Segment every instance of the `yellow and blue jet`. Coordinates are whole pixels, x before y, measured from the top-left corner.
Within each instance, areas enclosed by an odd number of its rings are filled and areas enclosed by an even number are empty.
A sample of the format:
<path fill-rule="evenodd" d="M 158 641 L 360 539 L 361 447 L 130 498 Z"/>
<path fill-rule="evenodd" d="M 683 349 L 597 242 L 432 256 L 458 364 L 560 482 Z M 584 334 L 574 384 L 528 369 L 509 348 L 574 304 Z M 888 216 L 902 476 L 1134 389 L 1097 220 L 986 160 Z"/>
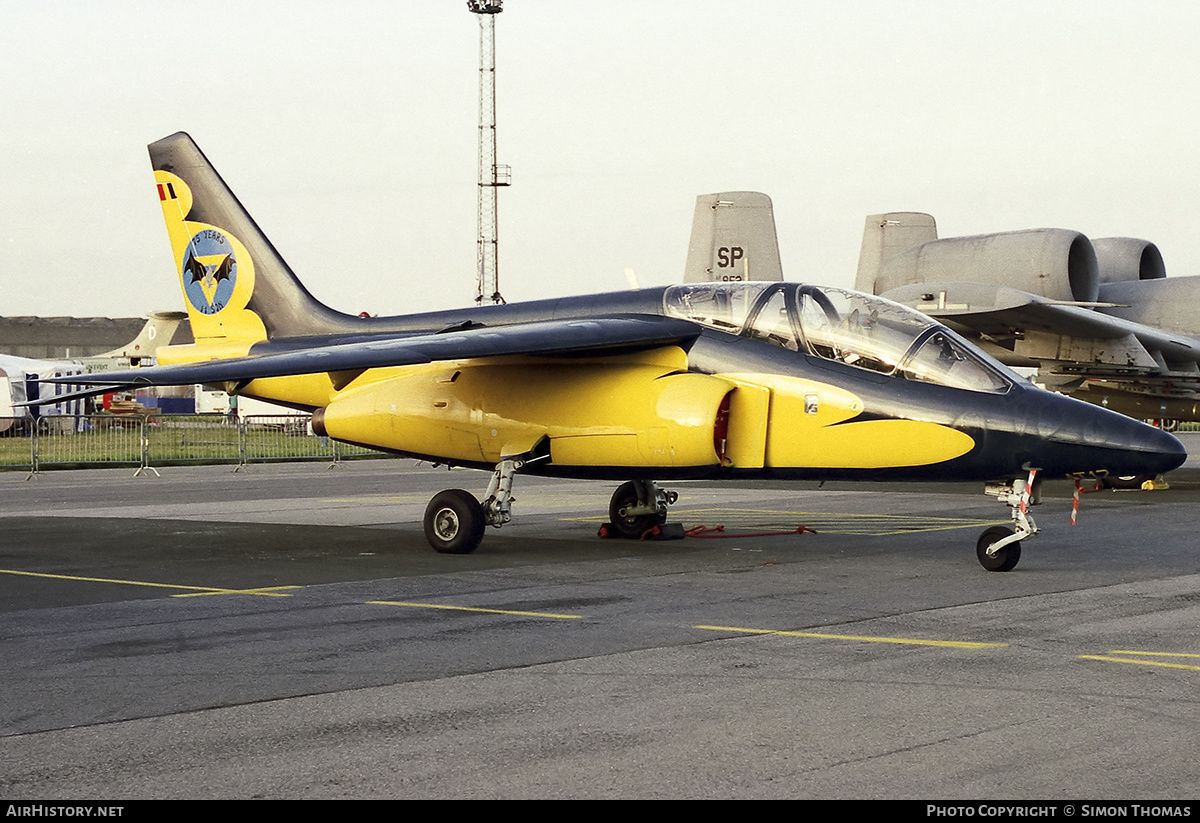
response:
<path fill-rule="evenodd" d="M 660 487 L 661 480 L 711 478 L 1000 481 L 992 491 L 1011 507 L 1016 530 L 993 526 L 976 544 L 980 562 L 990 570 L 1011 570 L 1020 555 L 1020 542 L 1038 531 L 1027 511 L 1040 476 L 1164 473 L 1180 465 L 1187 455 L 1177 438 L 1140 422 L 1037 388 L 932 319 L 891 301 L 849 290 L 781 282 L 717 282 L 390 317 L 361 317 L 336 312 L 311 296 L 189 136 L 180 132 L 149 146 L 160 201 L 196 342 L 158 350 L 159 367 L 60 380 L 85 387 L 80 395 L 138 386 L 208 384 L 312 413 L 313 431 L 338 440 L 443 464 L 490 470 L 493 478 L 482 502 L 463 489 L 442 491 L 431 500 L 423 521 L 427 539 L 438 552 L 466 553 L 478 548 L 487 525 L 499 527 L 511 519 L 511 489 L 516 473 L 623 481 L 611 500 L 610 518 L 617 534 L 635 537 L 664 522 L 676 495 Z"/>

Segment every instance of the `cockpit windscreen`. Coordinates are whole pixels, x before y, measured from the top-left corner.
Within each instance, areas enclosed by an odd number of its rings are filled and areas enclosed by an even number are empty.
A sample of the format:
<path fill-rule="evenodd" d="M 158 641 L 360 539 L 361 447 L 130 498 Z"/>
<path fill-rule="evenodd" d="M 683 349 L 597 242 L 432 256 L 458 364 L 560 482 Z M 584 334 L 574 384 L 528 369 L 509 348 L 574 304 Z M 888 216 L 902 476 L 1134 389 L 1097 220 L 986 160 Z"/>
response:
<path fill-rule="evenodd" d="M 663 294 L 666 314 L 681 317 L 721 331 L 763 341 L 799 353 L 805 353 L 879 373 L 975 391 L 1003 393 L 1009 389 L 1012 375 L 1005 369 L 930 318 L 897 303 L 862 293 L 830 287 L 774 283 L 741 282 L 697 284 L 671 287 Z"/>

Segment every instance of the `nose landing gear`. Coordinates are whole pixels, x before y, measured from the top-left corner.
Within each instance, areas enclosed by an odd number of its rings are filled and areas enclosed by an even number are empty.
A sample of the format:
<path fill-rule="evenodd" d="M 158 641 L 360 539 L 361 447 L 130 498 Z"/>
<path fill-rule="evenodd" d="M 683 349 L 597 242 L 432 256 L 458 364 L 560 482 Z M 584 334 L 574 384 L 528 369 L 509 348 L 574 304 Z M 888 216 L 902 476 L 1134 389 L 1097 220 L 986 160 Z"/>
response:
<path fill-rule="evenodd" d="M 981 565 L 989 571 L 1010 571 L 1018 564 L 1021 554 L 1020 542 L 1014 542 L 1022 538 L 1015 535 L 1013 530 L 1003 526 L 993 526 L 984 531 L 977 543 L 977 557 Z"/>
<path fill-rule="evenodd" d="M 1041 503 L 1040 483 L 1037 479 L 1038 469 L 1029 469 L 1028 479 L 1017 479 L 1005 484 L 990 484 L 985 487 L 985 493 L 994 496 L 1009 507 L 1015 529 L 999 526 L 993 526 L 984 531 L 977 543 L 977 557 L 982 566 L 989 571 L 1004 572 L 1012 570 L 1021 558 L 1021 542 L 1037 534 L 1039 530 L 1032 516 L 1028 511 L 1029 507 Z"/>

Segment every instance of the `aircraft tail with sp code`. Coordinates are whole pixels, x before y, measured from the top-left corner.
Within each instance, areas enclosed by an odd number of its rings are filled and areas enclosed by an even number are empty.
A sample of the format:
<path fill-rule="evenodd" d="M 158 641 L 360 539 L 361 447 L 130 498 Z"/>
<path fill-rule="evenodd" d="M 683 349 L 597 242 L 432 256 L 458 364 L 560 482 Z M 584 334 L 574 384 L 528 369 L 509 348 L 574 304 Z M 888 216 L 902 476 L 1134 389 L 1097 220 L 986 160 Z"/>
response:
<path fill-rule="evenodd" d="M 684 283 L 758 281 L 783 281 L 772 202 L 769 196 L 760 192 L 736 191 L 697 196 L 684 277 Z"/>

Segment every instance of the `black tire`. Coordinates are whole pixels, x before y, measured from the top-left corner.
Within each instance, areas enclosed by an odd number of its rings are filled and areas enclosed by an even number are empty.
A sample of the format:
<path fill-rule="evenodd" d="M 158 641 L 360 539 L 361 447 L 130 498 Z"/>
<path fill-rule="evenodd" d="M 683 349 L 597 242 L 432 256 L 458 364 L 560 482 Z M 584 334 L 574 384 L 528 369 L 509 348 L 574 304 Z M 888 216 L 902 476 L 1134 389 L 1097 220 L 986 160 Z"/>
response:
<path fill-rule="evenodd" d="M 987 550 L 991 545 L 1013 534 L 1013 530 L 1003 526 L 993 526 L 984 531 L 977 543 L 977 557 L 981 565 L 989 571 L 998 572 L 1006 572 L 1011 570 L 1017 565 L 1021 555 L 1021 543 L 1017 542 L 1008 545 L 993 555 L 988 555 Z"/>
<path fill-rule="evenodd" d="M 1140 490 L 1144 482 L 1151 481 L 1155 478 L 1149 475 L 1121 476 L 1110 475 L 1105 477 L 1101 480 L 1104 486 L 1111 489 L 1128 490 Z"/>
<path fill-rule="evenodd" d="M 666 515 L 656 513 L 622 517 L 620 513 L 621 509 L 638 504 L 637 487 L 632 480 L 621 485 L 611 498 L 609 512 L 610 522 L 617 536 L 628 539 L 638 539 L 647 531 L 666 522 Z"/>
<path fill-rule="evenodd" d="M 486 525 L 482 507 L 476 498 L 465 490 L 453 489 L 440 492 L 432 498 L 425 511 L 424 520 L 424 532 L 429 545 L 440 553 L 465 554 L 473 552 L 481 543 Z"/>

